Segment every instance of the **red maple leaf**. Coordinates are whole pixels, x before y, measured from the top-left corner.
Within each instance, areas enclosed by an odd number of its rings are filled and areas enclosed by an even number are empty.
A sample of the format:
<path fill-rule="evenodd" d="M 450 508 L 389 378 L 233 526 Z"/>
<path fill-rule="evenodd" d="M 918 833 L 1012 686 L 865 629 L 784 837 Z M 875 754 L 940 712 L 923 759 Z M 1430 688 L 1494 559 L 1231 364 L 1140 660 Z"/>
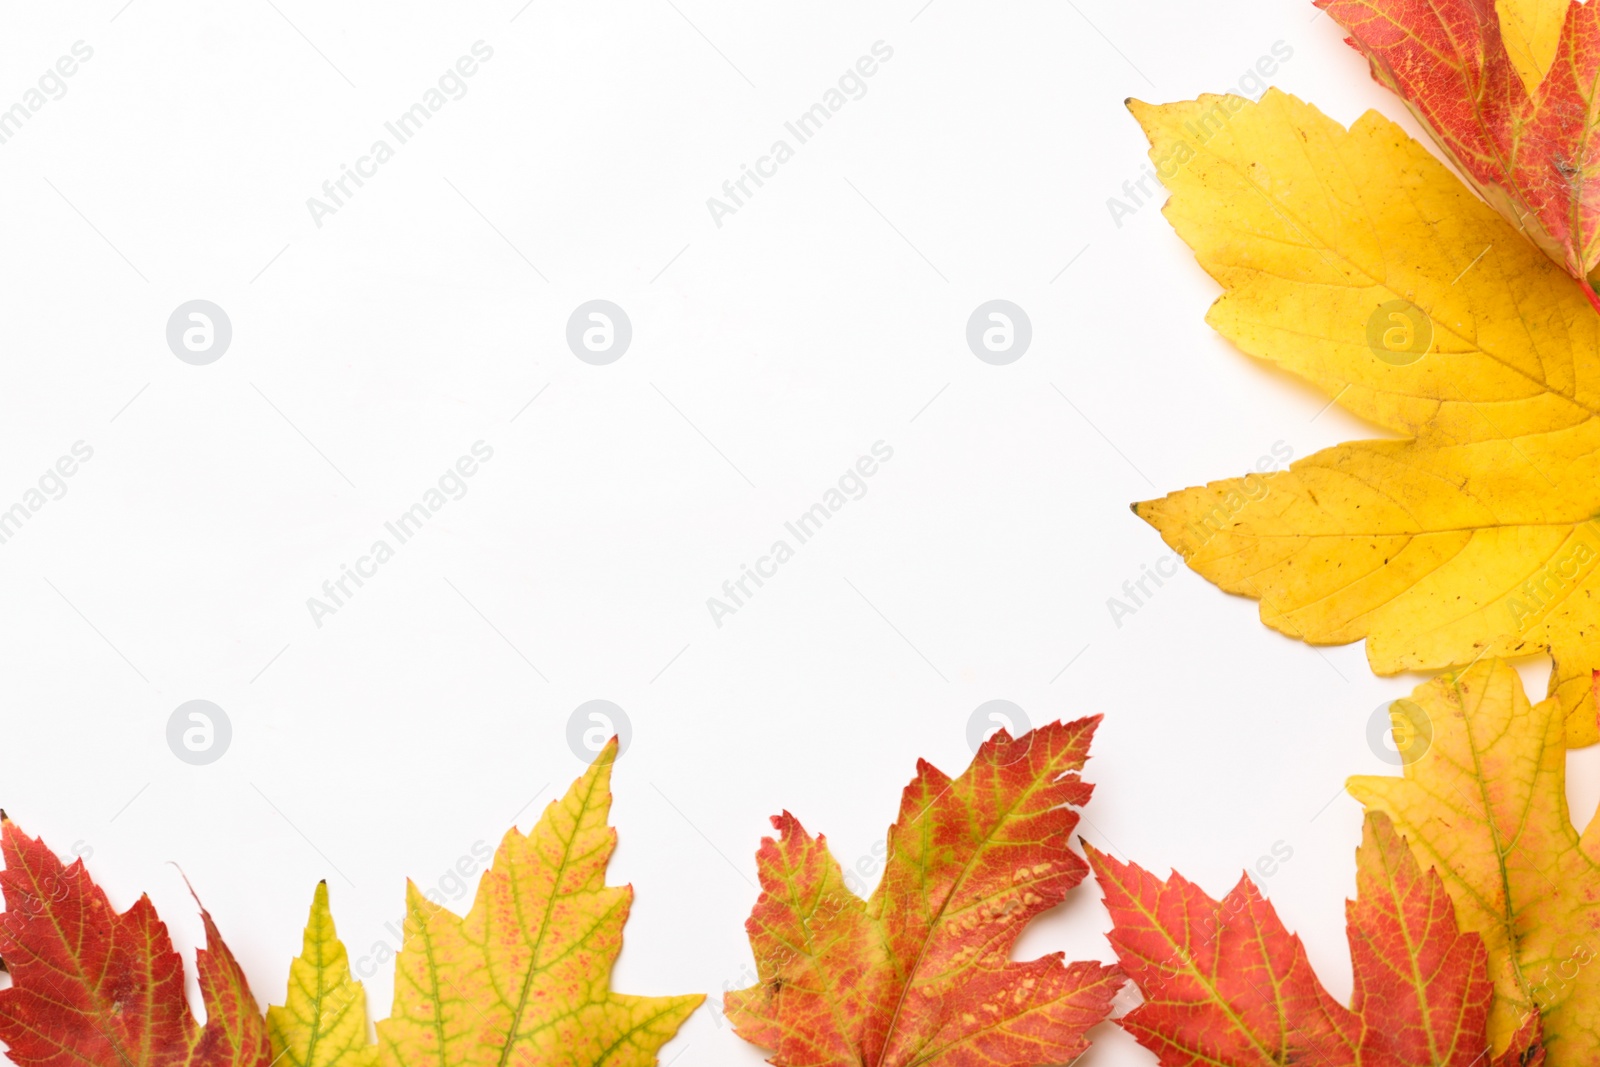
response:
<path fill-rule="evenodd" d="M 1600 126 L 1600 4 L 1573 2 L 1568 6 L 1550 65 L 1524 58 L 1520 66 L 1509 53 L 1494 0 L 1314 0 L 1350 33 L 1349 42 L 1369 60 L 1374 78 L 1397 93 L 1483 197 L 1577 279 L 1591 303 L 1600 310 L 1591 276 L 1600 262 L 1600 181 Z"/>
<path fill-rule="evenodd" d="M 1109 936 L 1125 970 L 1145 999 L 1118 1021 L 1166 1067 L 1255 1067 L 1302 1063 L 1330 1067 L 1536 1067 L 1544 1062 L 1537 1015 L 1531 1016 L 1503 1055 L 1489 1057 L 1488 1020 L 1493 993 L 1482 939 L 1457 927 L 1454 908 L 1437 872 L 1421 870 L 1407 845 L 1383 814 L 1368 815 L 1357 859 L 1358 899 L 1347 903 L 1347 921 L 1355 981 L 1351 1007 L 1340 1005 L 1317 981 L 1298 936 L 1290 934 L 1247 876 L 1220 903 L 1177 874 L 1164 882 L 1133 864 L 1124 864 L 1085 846 L 1115 925 Z"/>
<path fill-rule="evenodd" d="M 1070 1062 L 1087 1047 L 1085 1032 L 1104 1018 L 1124 979 L 1118 968 L 1093 962 L 1064 963 L 1062 952 L 1027 961 L 1009 958 L 1017 939 L 1031 919 L 1059 903 L 1088 871 L 1069 843 L 1079 815 L 1065 806 L 1086 804 L 1093 788 L 1079 778 L 1099 716 L 1066 724 L 1054 723 L 1013 740 L 1002 730 L 983 743 L 966 773 L 953 780 L 925 761 L 904 791 L 898 820 L 890 829 L 881 883 L 867 901 L 850 890 L 822 835 L 813 837 L 787 812 L 772 820 L 780 837 L 764 839 L 757 856 L 762 893 L 746 925 L 757 963 L 759 984 L 727 997 L 725 1010 L 741 1037 L 775 1051 L 770 1063 L 798 1067 L 1007 1067 Z"/>
<path fill-rule="evenodd" d="M 185 998 L 183 964 L 147 895 L 118 915 L 78 859 L 66 868 L 42 842 L 26 835 L 0 812 L 0 886 L 7 910 L 0 917 L 0 956 L 13 984 L 0 992 L 0 1041 L 17 1067 L 266 1067 L 272 1060 L 264 1021 L 239 967 L 208 913 L 201 909 L 208 946 L 196 954 L 207 1024 L 199 1027 Z"/>

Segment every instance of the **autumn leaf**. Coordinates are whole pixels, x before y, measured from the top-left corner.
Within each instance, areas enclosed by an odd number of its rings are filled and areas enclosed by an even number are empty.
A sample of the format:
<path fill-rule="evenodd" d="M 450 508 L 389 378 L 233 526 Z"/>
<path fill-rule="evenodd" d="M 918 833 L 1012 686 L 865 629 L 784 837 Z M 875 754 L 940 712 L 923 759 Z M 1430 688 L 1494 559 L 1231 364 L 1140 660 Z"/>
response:
<path fill-rule="evenodd" d="M 268 1007 L 266 1018 L 275 1063 L 288 1067 L 373 1067 L 378 1062 L 377 1049 L 369 1040 L 365 992 L 351 974 L 346 950 L 337 935 L 330 909 L 326 881 L 316 887 L 303 939 L 302 953 L 291 964 L 285 1005 Z"/>
<path fill-rule="evenodd" d="M 1341 407 L 1404 438 L 1355 442 L 1320 451 L 1281 471 L 1215 482 L 1134 507 L 1195 570 L 1227 591 L 1256 598 L 1265 624 L 1315 645 L 1367 640 L 1368 663 L 1380 674 L 1449 668 L 1488 655 L 1553 654 L 1552 692 L 1558 696 L 1572 747 L 1600 741 L 1591 673 L 1600 663 L 1600 526 L 1590 519 L 1600 507 L 1600 326 L 1576 285 L 1395 125 L 1370 112 L 1348 130 L 1291 96 L 1272 90 L 1257 103 L 1217 95 L 1165 106 L 1130 105 L 1152 141 L 1151 157 L 1172 194 L 1164 213 L 1224 291 L 1209 311 L 1207 322 L 1246 352 L 1305 379 Z"/>
<path fill-rule="evenodd" d="M 1354 978 L 1352 1006 L 1341 1006 L 1316 979 L 1299 938 L 1289 932 L 1246 875 L 1221 902 L 1175 873 L 1164 882 L 1133 864 L 1123 863 L 1085 846 L 1115 926 L 1109 936 L 1123 967 L 1143 994 L 1143 1002 L 1118 1021 L 1166 1067 L 1259 1067 L 1306 1064 L 1330 1067 L 1531 1067 L 1542 1062 L 1537 1015 L 1519 1032 L 1517 1046 L 1491 1062 L 1485 1055 L 1492 994 L 1484 944 L 1476 934 L 1462 932 L 1439 874 L 1423 871 L 1385 815 L 1367 817 L 1357 858 L 1357 898 L 1346 905 Z"/>
<path fill-rule="evenodd" d="M 1600 112 L 1600 6 L 1562 0 L 1374 0 L 1317 0 L 1350 34 L 1349 42 L 1368 58 L 1375 79 L 1395 91 L 1484 197 L 1580 282 L 1581 289 L 1598 311 L 1600 304 L 1591 283 L 1600 260 Z"/>
<path fill-rule="evenodd" d="M 1512 65 L 1528 92 L 1534 92 L 1553 64 L 1568 11 L 1569 0 L 1497 0 L 1499 30 Z"/>
<path fill-rule="evenodd" d="M 1505 1049 L 1527 1016 L 1541 1015 L 1550 1067 L 1586 1067 L 1600 1061 L 1600 819 L 1592 820 L 1581 837 L 1574 827 L 1566 801 L 1562 717 L 1554 699 L 1530 705 L 1513 667 L 1487 659 L 1456 675 L 1436 678 L 1390 709 L 1409 737 L 1427 740 L 1419 755 L 1408 749 L 1404 777 L 1357 777 L 1350 780 L 1349 791 L 1372 812 L 1383 812 L 1412 843 L 1421 862 L 1433 866 L 1442 877 L 1463 928 L 1483 938 L 1496 995 L 1490 1030 L 1496 1050 Z"/>
<path fill-rule="evenodd" d="M 611 992 L 608 985 L 632 901 L 632 887 L 606 887 L 605 874 L 617 835 L 608 825 L 610 773 L 618 750 L 614 739 L 560 801 L 550 805 L 529 835 L 508 830 L 465 918 L 432 903 L 409 881 L 403 946 L 397 957 L 394 1013 L 377 1024 L 378 1044 L 368 1043 L 365 994 L 350 973 L 347 953 L 334 928 L 325 883 L 316 888 L 300 957 L 293 962 L 285 1005 L 268 1009 L 274 1054 L 293 1067 L 467 1067 L 514 1064 L 530 1067 L 651 1067 L 660 1048 L 703 1001 L 703 996 L 642 997 Z"/>
<path fill-rule="evenodd" d="M 663 1046 L 704 999 L 700 994 L 663 997 L 633 996 L 612 992 L 608 986 L 632 902 L 632 888 L 605 886 L 605 872 L 617 839 L 608 823 L 610 774 L 618 750 L 615 738 L 561 800 L 550 805 L 529 835 L 507 831 L 464 919 L 431 902 L 408 880 L 404 942 L 396 960 L 396 988 L 392 1016 L 377 1023 L 378 1045 L 367 1043 L 364 993 L 350 975 L 347 952 L 335 932 L 324 884 L 315 892 L 301 955 L 292 966 L 286 1005 L 269 1010 L 274 1053 L 296 1067 L 503 1067 L 651 1067 Z"/>
<path fill-rule="evenodd" d="M 1104 1018 L 1124 979 L 1116 967 L 1090 962 L 1065 964 L 1060 952 L 1022 963 L 1009 958 L 1016 940 L 1033 917 L 1061 902 L 1088 870 L 1068 845 L 1071 832 L 1092 789 L 1079 778 L 1099 716 L 1041 728 L 1014 740 L 1002 730 L 983 743 L 967 772 L 953 780 L 923 760 L 903 794 L 899 818 L 890 828 L 882 881 L 867 901 L 851 892 L 822 835 L 813 837 L 787 812 L 772 820 L 780 836 L 764 839 L 757 856 L 762 892 L 747 924 L 760 982 L 726 998 L 725 1011 L 740 1036 L 775 1053 L 769 1062 L 785 1067 L 1014 1067 L 1069 1062 L 1087 1048 L 1086 1031 Z"/>
<path fill-rule="evenodd" d="M 14 984 L 0 991 L 0 1039 L 16 1067 L 267 1067 L 271 1060 L 264 1024 L 244 976 L 208 913 L 201 909 L 207 946 L 197 953 L 198 978 L 207 1021 L 203 1027 L 196 1022 L 185 997 L 183 964 L 147 895 L 125 912 L 116 913 L 79 858 L 66 868 L 42 842 L 26 835 L 0 812 L 0 888 L 7 908 L 0 918 L 0 957 Z"/>

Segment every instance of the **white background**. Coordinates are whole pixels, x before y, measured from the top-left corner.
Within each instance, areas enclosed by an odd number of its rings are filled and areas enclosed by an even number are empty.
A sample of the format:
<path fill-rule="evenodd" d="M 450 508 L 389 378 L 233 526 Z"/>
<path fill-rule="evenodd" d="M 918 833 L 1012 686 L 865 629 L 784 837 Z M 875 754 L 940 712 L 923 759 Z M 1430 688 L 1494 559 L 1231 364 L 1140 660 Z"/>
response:
<path fill-rule="evenodd" d="M 433 888 L 458 858 L 536 815 L 583 768 L 565 740 L 572 709 L 600 697 L 627 709 L 634 741 L 616 769 L 614 881 L 638 892 L 614 986 L 632 993 L 721 992 L 753 980 L 742 923 L 755 898 L 753 853 L 771 815 L 788 807 L 850 864 L 882 837 L 919 755 L 954 773 L 967 764 L 967 717 L 986 699 L 1014 700 L 1036 722 L 1103 712 L 1084 834 L 1102 849 L 1221 892 L 1277 843 L 1293 855 L 1263 886 L 1337 995 L 1350 988 L 1342 919 L 1360 821 L 1343 779 L 1390 769 L 1366 744 L 1368 716 L 1419 679 L 1374 679 L 1358 646 L 1315 651 L 1264 629 L 1253 602 L 1226 596 L 1186 570 L 1116 627 L 1105 601 L 1167 551 L 1128 502 L 1249 469 L 1279 441 L 1299 456 L 1370 430 L 1295 381 L 1249 362 L 1202 322 L 1216 289 L 1149 203 L 1115 226 L 1105 202 L 1142 171 L 1144 141 L 1120 102 L 1227 90 L 1280 40 L 1294 52 L 1272 80 L 1348 122 L 1370 106 L 1403 117 L 1328 19 L 1303 2 L 727 3 L 710 0 L 462 5 L 102 0 L 79 6 L 6 4 L 0 33 L 0 106 L 9 106 L 80 39 L 95 55 L 0 151 L 5 379 L 0 394 L 0 507 L 10 506 L 79 439 L 95 456 L 0 552 L 0 804 L 62 854 L 93 849 L 89 867 L 120 908 L 148 890 L 188 956 L 200 930 L 174 861 L 213 911 L 262 1002 L 280 1001 L 314 882 L 328 877 L 341 935 L 360 958 L 401 913 L 404 877 Z M 719 629 L 705 603 L 879 439 L 895 454 L 827 527 Z M 454 502 L 319 629 L 305 605 L 481 438 L 495 454 Z M 705 204 L 880 39 L 895 55 L 808 145 L 719 229 Z M 495 57 L 321 229 L 305 206 L 480 38 Z M 1110 959 L 1097 891 L 1090 882 L 1027 933 L 1019 951 Z M 199 697 L 226 709 L 235 737 L 219 763 L 189 767 L 167 749 L 166 721 L 178 703 Z M 980 363 L 963 338 L 971 310 L 997 296 L 1028 310 L 1033 346 L 1009 367 Z M 582 364 L 564 345 L 566 317 L 593 297 L 627 309 L 633 346 L 610 367 Z M 235 339 L 218 363 L 190 367 L 166 348 L 168 314 L 195 297 L 227 309 Z M 685 1067 L 759 1063 L 708 1003 L 662 1056 Z M 1155 1062 L 1110 1024 L 1086 1064 Z M 388 1014 L 389 966 L 367 983 L 374 1017 Z"/>

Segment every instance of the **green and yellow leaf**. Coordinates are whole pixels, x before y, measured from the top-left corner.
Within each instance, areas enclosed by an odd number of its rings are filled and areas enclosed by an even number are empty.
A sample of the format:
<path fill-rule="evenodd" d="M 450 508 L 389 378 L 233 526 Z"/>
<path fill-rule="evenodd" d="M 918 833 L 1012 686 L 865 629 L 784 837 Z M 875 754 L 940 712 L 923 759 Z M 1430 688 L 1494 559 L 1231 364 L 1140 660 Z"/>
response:
<path fill-rule="evenodd" d="M 652 1067 L 660 1050 L 705 998 L 699 994 L 660 997 L 623 995 L 610 990 L 610 971 L 620 952 L 633 889 L 605 885 L 605 872 L 616 843 L 616 832 L 608 825 L 610 776 L 618 747 L 614 739 L 561 800 L 550 805 L 530 834 L 508 830 L 465 918 L 427 904 L 414 885 L 408 885 L 407 939 L 398 957 L 394 1011 L 377 1026 L 384 1067 L 501 1067 L 511 1063 L 546 1067 Z"/>
<path fill-rule="evenodd" d="M 329 905 L 326 881 L 317 885 L 304 934 L 302 952 L 292 963 L 284 1006 L 269 1006 L 266 1019 L 275 1063 L 285 1067 L 375 1067 L 378 1049 L 370 1040 L 364 989 L 351 975 L 347 951 L 337 935 Z"/>

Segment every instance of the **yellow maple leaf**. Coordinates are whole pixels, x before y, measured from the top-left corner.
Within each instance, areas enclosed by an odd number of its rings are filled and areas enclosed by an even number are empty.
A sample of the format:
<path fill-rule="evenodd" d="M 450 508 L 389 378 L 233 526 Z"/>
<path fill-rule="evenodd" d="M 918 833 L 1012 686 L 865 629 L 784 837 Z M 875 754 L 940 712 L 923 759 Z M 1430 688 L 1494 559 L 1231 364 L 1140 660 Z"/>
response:
<path fill-rule="evenodd" d="M 316 892 L 302 956 L 292 968 L 288 1004 L 269 1013 L 274 1054 L 302 1067 L 653 1067 L 658 1053 L 704 999 L 703 995 L 633 996 L 611 992 L 610 977 L 632 901 L 632 886 L 606 886 L 604 877 L 617 837 L 608 823 L 611 769 L 618 751 L 615 738 L 560 800 L 549 805 L 530 834 L 508 830 L 465 918 L 431 902 L 408 880 L 404 942 L 396 960 L 395 1003 L 390 1017 L 377 1023 L 378 1045 L 367 1045 L 364 1002 L 328 913 L 325 885 Z M 361 1002 L 358 1025 L 345 1005 Z"/>
<path fill-rule="evenodd" d="M 1370 111 L 1348 130 L 1292 96 L 1271 89 L 1258 103 L 1219 95 L 1163 106 L 1129 102 L 1151 141 L 1151 158 L 1172 194 L 1163 212 L 1223 290 L 1207 321 L 1246 352 L 1306 379 L 1344 408 L 1405 438 L 1352 442 L 1303 458 L 1284 471 L 1217 482 L 1134 505 L 1191 567 L 1227 591 L 1257 598 L 1265 624 L 1316 645 L 1366 640 L 1369 663 L 1379 674 L 1452 667 L 1489 655 L 1553 654 L 1552 693 L 1558 696 L 1572 747 L 1599 741 L 1591 676 L 1600 662 L 1600 525 L 1591 520 L 1600 506 L 1600 322 L 1575 283 L 1391 122 Z"/>
<path fill-rule="evenodd" d="M 273 1062 L 284 1067 L 373 1067 L 377 1061 L 377 1048 L 370 1043 L 364 990 L 351 974 L 347 952 L 337 935 L 329 905 L 326 881 L 316 887 L 304 935 L 302 953 L 292 962 L 285 1005 L 268 1007 L 266 1021 L 273 1052 Z"/>
<path fill-rule="evenodd" d="M 1600 818 L 1593 819 L 1581 837 L 1571 821 L 1565 794 L 1565 750 L 1562 719 L 1555 697 L 1531 705 L 1515 670 L 1500 660 L 1484 660 L 1457 675 L 1436 677 L 1390 709 L 1415 748 L 1407 748 L 1404 777 L 1352 777 L 1347 788 L 1371 812 L 1384 812 L 1411 842 L 1419 861 L 1438 870 L 1454 902 L 1460 927 L 1483 936 L 1496 993 L 1489 1024 L 1495 1051 L 1502 1051 L 1534 1011 L 1542 1016 L 1548 1067 L 1586 1067 L 1600 1061 Z"/>
<path fill-rule="evenodd" d="M 610 977 L 632 901 L 632 886 L 606 886 L 605 874 L 617 834 L 608 824 L 611 770 L 618 750 L 614 738 L 560 801 L 551 804 L 529 835 L 508 830 L 465 918 L 429 905 L 409 882 L 405 943 L 397 959 L 395 1003 L 391 1016 L 376 1026 L 385 1064 L 407 1067 L 485 1067 L 519 1063 L 544 1067 L 652 1067 L 659 1049 L 705 999 L 701 994 L 662 997 L 630 996 L 610 991 Z"/>

